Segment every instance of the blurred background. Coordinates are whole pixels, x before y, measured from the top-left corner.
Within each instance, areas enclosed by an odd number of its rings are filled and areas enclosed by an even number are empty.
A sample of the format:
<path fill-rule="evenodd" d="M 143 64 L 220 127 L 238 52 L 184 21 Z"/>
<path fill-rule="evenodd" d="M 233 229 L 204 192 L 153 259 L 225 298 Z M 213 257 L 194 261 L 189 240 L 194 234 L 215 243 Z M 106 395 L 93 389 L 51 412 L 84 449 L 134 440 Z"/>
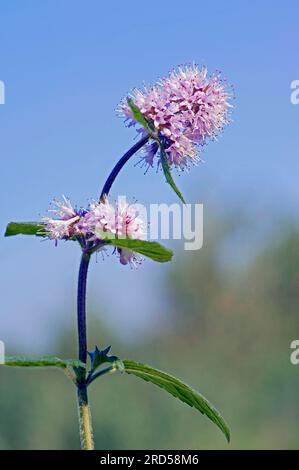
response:
<path fill-rule="evenodd" d="M 210 71 L 219 70 L 234 87 L 236 97 L 232 123 L 217 142 L 208 144 L 203 156 L 205 162 L 182 176 L 174 175 L 188 203 L 204 203 L 204 246 L 197 252 L 184 251 L 182 241 L 164 243 L 175 250 L 174 262 L 166 266 L 147 261 L 136 271 L 120 265 L 114 256 L 92 262 L 88 286 L 89 347 L 112 345 L 113 354 L 138 360 L 173 373 L 203 393 L 220 409 L 232 429 L 232 441 L 229 447 L 218 429 L 201 415 L 160 390 L 133 377 L 115 374 L 94 383 L 90 389 L 97 449 L 228 449 L 291 449 L 299 447 L 298 422 L 299 366 L 290 365 L 290 341 L 299 338 L 298 309 L 299 298 L 298 159 L 298 129 L 299 105 L 291 104 L 291 81 L 299 79 L 298 54 L 298 1 L 222 1 L 150 2 L 146 6 L 136 1 L 104 3 L 96 1 L 0 0 L 0 78 L 6 85 L 6 103 L 0 106 L 1 203 L 1 234 L 9 221 L 37 220 L 45 214 L 53 197 L 65 194 L 80 206 L 97 197 L 107 174 L 120 155 L 131 146 L 135 135 L 114 114 L 119 100 L 133 87 L 154 81 L 178 64 L 194 62 L 207 65 Z M 80 253 L 74 243 L 54 245 L 28 236 L 0 240 L 1 268 L 0 339 L 5 342 L 7 355 L 54 355 L 76 357 L 75 314 L 76 282 Z M 0 449 L 48 449 L 79 448 L 74 388 L 59 371 L 0 369 Z M 113 198 L 122 193 L 145 203 L 177 202 L 161 173 L 135 168 L 136 159 L 127 165 L 113 188 Z"/>

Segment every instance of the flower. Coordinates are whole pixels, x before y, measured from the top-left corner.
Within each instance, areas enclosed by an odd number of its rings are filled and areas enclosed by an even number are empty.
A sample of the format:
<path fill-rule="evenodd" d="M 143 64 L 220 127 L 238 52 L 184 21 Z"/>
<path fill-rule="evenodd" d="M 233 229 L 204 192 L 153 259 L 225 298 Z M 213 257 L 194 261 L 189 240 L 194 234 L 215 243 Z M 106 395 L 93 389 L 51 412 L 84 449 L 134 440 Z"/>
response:
<path fill-rule="evenodd" d="M 145 224 L 143 220 L 139 215 L 134 206 L 129 204 L 125 201 L 121 200 L 114 206 L 110 204 L 106 197 L 103 202 L 90 204 L 90 211 L 86 214 L 85 219 L 87 219 L 90 229 L 90 233 L 94 233 L 91 239 L 101 241 L 104 237 L 111 238 L 143 239 L 146 232 Z M 117 251 L 118 252 L 121 264 L 135 266 L 141 262 L 142 258 L 136 253 L 131 250 L 122 248 L 118 248 Z"/>
<path fill-rule="evenodd" d="M 42 221 L 45 227 L 45 230 L 49 239 L 59 240 L 60 239 L 68 239 L 80 234 L 77 226 L 80 219 L 80 213 L 73 208 L 69 199 L 63 196 L 63 200 L 59 201 L 56 199 L 53 200 L 53 205 L 57 208 L 48 210 L 60 218 L 43 217 Z"/>
<path fill-rule="evenodd" d="M 130 96 L 134 103 L 145 117 L 154 127 L 161 142 L 164 146 L 169 164 L 183 170 L 191 163 L 195 163 L 200 159 L 198 155 L 198 147 L 205 144 L 208 140 L 216 137 L 222 129 L 229 121 L 229 109 L 233 106 L 228 102 L 231 96 L 227 84 L 221 80 L 219 73 L 209 76 L 205 67 L 199 68 L 194 64 L 193 66 L 182 66 L 175 70 L 152 86 L 146 87 L 142 90 L 134 89 Z M 129 121 L 129 126 L 137 124 L 126 99 L 123 99 L 118 108 L 118 113 Z M 144 160 L 149 166 L 153 166 L 154 156 L 158 156 L 158 147 L 150 143 L 144 147 Z"/>
<path fill-rule="evenodd" d="M 134 205 L 130 205 L 126 201 L 122 199 L 114 206 L 110 204 L 107 198 L 100 202 L 94 202 L 90 203 L 87 209 L 83 209 L 77 210 L 64 195 L 63 200 L 59 201 L 55 199 L 53 202 L 55 209 L 49 210 L 56 216 L 55 218 L 43 217 L 42 219 L 48 238 L 57 241 L 62 239 L 66 240 L 76 238 L 91 248 L 103 247 L 100 242 L 107 238 L 117 238 L 142 239 L 145 237 L 146 229 L 144 221 L 139 215 Z M 116 248 L 121 264 L 135 266 L 140 263 L 142 258 L 136 253 L 131 250 L 122 248 Z"/>

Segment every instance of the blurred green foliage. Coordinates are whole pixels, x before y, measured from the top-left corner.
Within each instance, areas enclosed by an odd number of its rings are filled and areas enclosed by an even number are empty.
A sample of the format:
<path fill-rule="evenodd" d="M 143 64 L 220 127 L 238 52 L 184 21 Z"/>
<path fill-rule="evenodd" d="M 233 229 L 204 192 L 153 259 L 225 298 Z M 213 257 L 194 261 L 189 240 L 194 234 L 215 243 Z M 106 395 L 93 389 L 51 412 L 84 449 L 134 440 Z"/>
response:
<path fill-rule="evenodd" d="M 126 374 L 116 374 L 102 378 L 91 385 L 90 394 L 94 423 L 96 447 L 100 449 L 216 449 L 220 448 L 291 449 L 299 447 L 298 423 L 299 419 L 299 367 L 290 364 L 290 342 L 299 337 L 298 316 L 299 294 L 299 233 L 291 227 L 284 229 L 279 240 L 276 236 L 269 237 L 267 246 L 251 257 L 248 262 L 233 266 L 224 255 L 226 239 L 230 237 L 233 221 L 226 220 L 206 235 L 204 248 L 198 252 L 182 252 L 174 263 L 165 285 L 168 324 L 152 340 L 148 338 L 136 346 L 121 344 L 111 331 L 105 332 L 100 320 L 101 314 L 91 316 L 89 321 L 90 345 L 106 346 L 112 342 L 114 353 L 121 357 L 139 360 L 176 375 L 203 393 L 220 410 L 231 427 L 232 439 L 229 447 L 220 431 L 203 416 L 154 387 Z M 1 418 L 0 423 L 0 449 L 77 449 L 79 445 L 74 387 L 59 370 L 34 370 L 8 369 L 1 367 L 0 374 Z M 61 357 L 75 357 L 76 351 L 75 331 L 64 331 L 52 352 Z M 242 249 L 237 257 L 242 258 Z M 21 351 L 8 351 L 13 354 Z M 237 243 L 235 249 L 240 250 Z"/>

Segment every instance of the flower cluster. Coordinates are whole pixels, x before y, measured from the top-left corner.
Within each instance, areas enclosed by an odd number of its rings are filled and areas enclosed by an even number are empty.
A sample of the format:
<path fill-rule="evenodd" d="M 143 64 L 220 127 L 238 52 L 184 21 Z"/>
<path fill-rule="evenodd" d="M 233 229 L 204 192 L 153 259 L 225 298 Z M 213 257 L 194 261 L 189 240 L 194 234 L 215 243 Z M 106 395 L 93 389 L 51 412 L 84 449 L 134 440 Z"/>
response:
<path fill-rule="evenodd" d="M 50 210 L 54 217 L 43 217 L 42 221 L 44 225 L 48 238 L 56 241 L 59 240 L 77 239 L 89 244 L 90 248 L 94 247 L 101 246 L 100 242 L 107 238 L 117 238 L 144 239 L 146 232 L 146 227 L 144 221 L 138 214 L 134 206 L 122 200 L 114 206 L 110 204 L 107 198 L 101 202 L 92 202 L 87 209 L 77 209 L 73 207 L 69 199 L 64 196 L 62 201 L 54 200 L 52 204 L 56 207 Z M 119 254 L 120 262 L 125 265 L 128 264 L 135 266 L 140 263 L 141 257 L 134 252 L 128 249 L 118 248 L 117 253 Z"/>
<path fill-rule="evenodd" d="M 142 90 L 136 89 L 132 91 L 131 96 L 134 103 L 149 122 L 153 125 L 165 148 L 169 164 L 180 169 L 185 169 L 191 163 L 195 163 L 199 160 L 198 153 L 198 146 L 206 143 L 208 139 L 215 138 L 221 130 L 229 121 L 229 110 L 231 106 L 229 102 L 231 95 L 226 84 L 221 79 L 219 73 L 208 76 L 206 67 L 200 69 L 194 65 L 179 68 L 177 72 L 175 70 L 155 84 Z M 118 113 L 129 121 L 129 126 L 137 124 L 126 99 L 119 104 Z M 157 156 L 158 147 L 156 143 L 145 146 L 145 161 L 149 166 L 153 166 L 154 157 Z"/>

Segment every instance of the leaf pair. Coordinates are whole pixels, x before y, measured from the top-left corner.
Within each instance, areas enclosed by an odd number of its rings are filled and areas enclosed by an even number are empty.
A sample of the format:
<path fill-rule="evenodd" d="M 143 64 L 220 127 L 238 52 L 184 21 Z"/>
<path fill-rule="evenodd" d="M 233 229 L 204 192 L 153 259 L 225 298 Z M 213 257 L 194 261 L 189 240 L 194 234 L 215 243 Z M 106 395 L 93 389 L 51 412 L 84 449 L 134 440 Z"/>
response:
<path fill-rule="evenodd" d="M 120 249 L 127 249 L 143 255 L 157 262 L 167 262 L 171 260 L 173 255 L 172 251 L 164 247 L 157 242 L 154 242 L 142 240 L 135 240 L 127 238 L 113 238 L 109 237 L 103 232 L 101 235 L 104 239 L 105 244 L 113 246 Z M 12 222 L 7 225 L 5 235 L 6 237 L 20 234 L 27 235 L 32 235 L 44 237 L 47 235 L 44 226 L 37 222 Z"/>
<path fill-rule="evenodd" d="M 144 364 L 130 360 L 121 360 L 115 356 L 107 356 L 110 348 L 106 348 L 106 350 L 101 351 L 97 349 L 91 354 L 91 358 L 94 363 L 95 369 L 104 362 L 112 362 L 112 365 L 103 372 L 114 372 L 119 370 L 135 376 L 153 384 L 159 387 L 186 404 L 196 409 L 206 416 L 221 429 L 229 443 L 230 437 L 230 432 L 228 427 L 221 415 L 209 401 L 202 395 L 180 380 L 171 375 Z M 28 367 L 57 367 L 62 369 L 70 376 L 71 369 L 85 368 L 86 365 L 77 360 L 65 360 L 55 357 L 50 356 L 33 359 L 28 359 L 21 357 L 6 357 L 5 366 Z"/>
<path fill-rule="evenodd" d="M 127 98 L 128 104 L 131 110 L 135 121 L 139 123 L 150 135 L 153 139 L 157 142 L 160 149 L 161 162 L 163 171 L 167 182 L 171 187 L 182 202 L 185 204 L 185 201 L 180 191 L 176 185 L 173 179 L 164 146 L 157 134 L 154 127 L 145 117 L 140 110 L 136 105 L 131 98 Z"/>

